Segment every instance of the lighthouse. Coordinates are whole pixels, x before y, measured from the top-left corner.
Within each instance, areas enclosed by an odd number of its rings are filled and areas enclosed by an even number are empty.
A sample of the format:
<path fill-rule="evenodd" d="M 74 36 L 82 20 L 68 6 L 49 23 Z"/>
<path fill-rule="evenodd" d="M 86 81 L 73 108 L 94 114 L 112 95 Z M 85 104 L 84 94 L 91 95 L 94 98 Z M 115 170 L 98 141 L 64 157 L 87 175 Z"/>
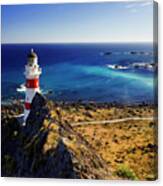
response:
<path fill-rule="evenodd" d="M 31 106 L 32 101 L 36 93 L 36 92 L 40 92 L 39 81 L 39 76 L 41 75 L 42 71 L 38 64 L 38 57 L 36 53 L 35 53 L 33 49 L 31 49 L 31 50 L 27 57 L 27 64 L 25 66 L 25 70 L 24 74 L 26 79 L 25 87 L 26 87 L 25 95 L 24 116 L 24 122 L 26 122 L 26 120 L 30 112 Z"/>

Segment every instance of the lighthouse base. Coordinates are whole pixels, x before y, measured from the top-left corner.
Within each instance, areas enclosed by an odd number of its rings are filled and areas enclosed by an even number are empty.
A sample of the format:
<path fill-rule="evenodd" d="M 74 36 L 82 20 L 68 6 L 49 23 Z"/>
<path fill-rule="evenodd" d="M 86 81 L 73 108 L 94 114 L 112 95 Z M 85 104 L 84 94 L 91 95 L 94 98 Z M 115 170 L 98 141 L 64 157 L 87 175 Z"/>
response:
<path fill-rule="evenodd" d="M 24 121 L 25 123 L 30 112 L 30 110 L 26 110 L 25 108 L 24 113 Z"/>

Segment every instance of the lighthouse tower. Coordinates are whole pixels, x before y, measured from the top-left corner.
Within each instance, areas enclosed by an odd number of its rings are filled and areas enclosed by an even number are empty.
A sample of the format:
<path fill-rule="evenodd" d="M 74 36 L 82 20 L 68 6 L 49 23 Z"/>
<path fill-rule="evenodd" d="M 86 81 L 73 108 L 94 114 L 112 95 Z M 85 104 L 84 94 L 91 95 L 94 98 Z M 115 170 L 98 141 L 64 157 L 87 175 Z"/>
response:
<path fill-rule="evenodd" d="M 40 92 L 39 81 L 39 77 L 42 72 L 41 69 L 38 64 L 38 59 L 37 55 L 32 48 L 30 52 L 28 55 L 28 60 L 26 65 L 25 66 L 25 70 L 24 74 L 26 78 L 26 82 L 25 87 L 26 87 L 25 98 L 25 103 L 24 118 L 24 122 L 26 122 L 26 120 L 30 112 L 31 106 L 32 101 L 36 93 L 36 92 Z"/>

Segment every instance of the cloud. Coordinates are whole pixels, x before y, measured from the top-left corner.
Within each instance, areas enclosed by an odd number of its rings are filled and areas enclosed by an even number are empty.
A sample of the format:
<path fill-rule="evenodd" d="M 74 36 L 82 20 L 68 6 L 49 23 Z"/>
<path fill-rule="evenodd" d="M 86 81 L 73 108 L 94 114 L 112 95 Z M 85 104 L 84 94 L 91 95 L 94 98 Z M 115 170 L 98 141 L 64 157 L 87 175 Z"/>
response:
<path fill-rule="evenodd" d="M 125 8 L 130 9 L 135 7 L 137 5 L 133 3 L 129 3 L 131 4 L 127 4 L 125 7 Z"/>
<path fill-rule="evenodd" d="M 143 7 L 149 6 L 152 5 L 152 1 L 146 1 L 148 2 L 141 3 L 140 6 Z"/>
<path fill-rule="evenodd" d="M 146 1 L 143 2 L 139 1 L 141 2 L 138 1 L 137 3 L 131 2 L 126 5 L 125 4 L 125 8 L 129 10 L 131 13 L 135 13 L 139 11 L 140 8 L 146 7 L 152 5 L 152 1 L 148 1 L 144 2 Z"/>

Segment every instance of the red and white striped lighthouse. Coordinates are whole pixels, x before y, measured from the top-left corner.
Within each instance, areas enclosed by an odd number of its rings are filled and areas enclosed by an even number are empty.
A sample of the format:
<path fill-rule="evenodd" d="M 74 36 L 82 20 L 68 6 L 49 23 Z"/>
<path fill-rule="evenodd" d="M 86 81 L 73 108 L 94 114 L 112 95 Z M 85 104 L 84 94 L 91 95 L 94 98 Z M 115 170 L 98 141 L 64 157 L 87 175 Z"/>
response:
<path fill-rule="evenodd" d="M 25 70 L 24 74 L 26 78 L 26 82 L 25 85 L 26 89 L 25 96 L 25 101 L 24 118 L 25 123 L 30 112 L 31 106 L 32 101 L 36 93 L 36 92 L 40 92 L 39 81 L 39 77 L 42 72 L 41 69 L 38 64 L 38 58 L 36 53 L 35 53 L 32 48 L 28 56 L 28 61 L 26 66 L 25 64 Z"/>

